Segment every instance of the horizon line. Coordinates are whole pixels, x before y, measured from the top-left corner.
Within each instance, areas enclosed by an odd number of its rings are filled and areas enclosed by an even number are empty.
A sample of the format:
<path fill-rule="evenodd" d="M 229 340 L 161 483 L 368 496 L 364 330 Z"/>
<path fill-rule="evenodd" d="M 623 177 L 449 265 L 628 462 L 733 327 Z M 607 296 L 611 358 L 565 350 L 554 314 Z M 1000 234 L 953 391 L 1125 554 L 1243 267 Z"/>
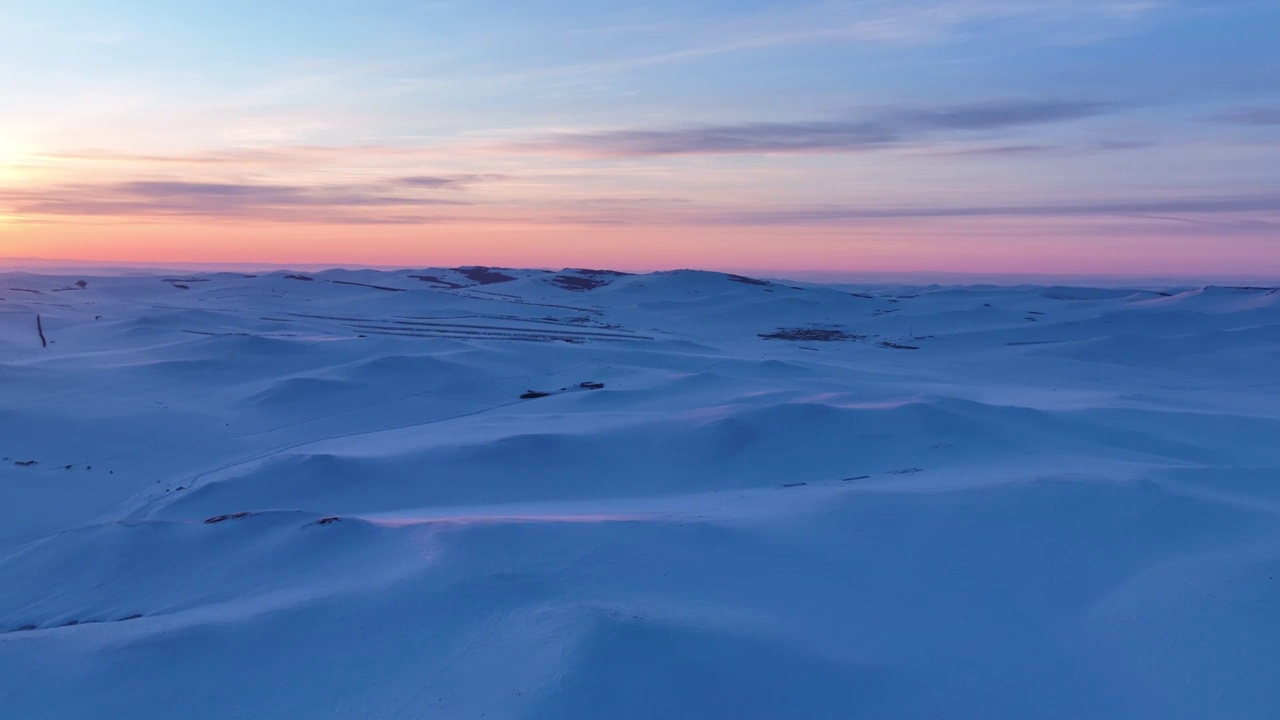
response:
<path fill-rule="evenodd" d="M 877 269 L 855 270 L 783 269 L 751 267 L 682 267 L 627 268 L 627 272 L 642 274 L 686 270 L 758 275 L 766 278 L 825 284 L 856 282 L 859 277 L 888 281 L 895 277 L 923 281 L 927 278 L 948 279 L 979 279 L 1029 282 L 1058 280 L 1184 284 L 1211 284 L 1216 281 L 1235 282 L 1256 282 L 1280 284 L 1280 275 L 1217 273 L 1201 275 L 1057 272 L 1046 271 L 994 272 Z M 0 256 L 0 271 L 44 274 L 43 270 L 78 270 L 107 269 L 120 271 L 137 270 L 142 271 L 185 270 L 215 272 L 246 272 L 260 270 L 305 270 L 311 272 L 335 270 L 392 272 L 425 269 L 449 269 L 461 267 L 490 267 L 499 269 L 542 270 L 550 272 L 572 269 L 587 269 L 587 266 L 521 266 L 484 264 L 440 265 L 379 264 L 355 262 L 282 262 L 138 261 L 96 260 L 21 256 Z M 613 270 L 602 266 L 594 269 Z"/>

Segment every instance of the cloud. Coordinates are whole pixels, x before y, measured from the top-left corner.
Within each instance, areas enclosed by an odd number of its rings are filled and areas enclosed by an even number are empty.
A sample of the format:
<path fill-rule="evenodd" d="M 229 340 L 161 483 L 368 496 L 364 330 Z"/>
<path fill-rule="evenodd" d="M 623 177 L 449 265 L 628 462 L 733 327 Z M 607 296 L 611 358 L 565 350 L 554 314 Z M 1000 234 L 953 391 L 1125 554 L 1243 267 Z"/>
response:
<path fill-rule="evenodd" d="M 1114 151 L 1137 150 L 1152 148 L 1158 145 L 1155 141 L 1147 140 L 1102 140 L 1093 145 L 1093 149 L 1101 151 Z"/>
<path fill-rule="evenodd" d="M 990 217 L 1014 217 L 1163 216 L 1182 214 L 1276 213 L 1280 208 L 1280 193 L 1214 197 L 1100 201 L 1054 204 L 893 207 L 872 208 L 840 206 L 791 207 L 768 210 L 754 210 L 706 215 L 699 220 L 703 224 L 755 225 L 817 224 L 864 220 Z"/>
<path fill-rule="evenodd" d="M 1012 100 L 927 109 L 903 109 L 884 112 L 878 121 L 917 130 L 989 130 L 1061 122 L 1087 118 L 1115 110 L 1113 104 L 1097 101 L 1057 100 Z"/>
<path fill-rule="evenodd" d="M 1216 116 L 1218 120 L 1239 125 L 1262 126 L 1280 125 L 1280 106 L 1263 106 L 1259 107 L 1247 108 Z"/>
<path fill-rule="evenodd" d="M 59 161 L 112 163 L 151 163 L 174 164 L 212 165 L 234 164 L 243 165 L 274 162 L 295 157 L 279 150 L 249 149 L 232 149 L 199 153 L 166 155 L 116 152 L 102 149 L 82 149 L 84 150 L 45 152 L 35 154 L 37 158 Z"/>
<path fill-rule="evenodd" d="M 1083 119 L 1113 111 L 1115 106 L 1105 102 L 1068 100 L 1017 100 L 931 108 L 888 108 L 861 118 L 795 122 L 756 122 L 657 129 L 626 129 L 587 133 L 559 133 L 516 145 L 520 149 L 536 151 L 565 151 L 597 156 L 652 156 L 665 155 L 832 152 L 863 152 L 907 145 L 932 137 L 952 133 L 1005 130 Z"/>
<path fill-rule="evenodd" d="M 451 187 L 450 181 L 471 182 L 471 176 L 412 176 L 374 185 L 312 185 L 150 180 L 0 189 L 0 214 L 12 215 L 18 221 L 78 222 L 117 217 L 134 221 L 186 218 L 324 224 L 512 223 L 525 225 L 737 227 L 852 226 L 865 222 L 905 220 L 1007 218 L 1129 218 L 1234 230 L 1274 232 L 1280 225 L 1280 192 L 1247 194 L 1129 199 L 1116 198 L 1056 203 L 996 204 L 923 204 L 874 207 L 837 204 L 750 206 L 703 205 L 687 198 L 656 196 L 599 197 L 486 204 L 482 206 L 424 194 Z"/>
<path fill-rule="evenodd" d="M 1145 140 L 1100 140 L 1096 141 L 1056 144 L 1010 144 L 952 147 L 945 145 L 940 148 L 922 148 L 921 154 L 927 157 L 946 156 L 977 157 L 997 157 L 1038 156 L 1053 155 L 1066 157 L 1092 154 L 1138 150 L 1157 147 L 1157 142 Z"/>
<path fill-rule="evenodd" d="M 460 189 L 477 183 L 509 179 L 508 176 L 499 174 L 457 174 L 459 175 L 435 176 L 412 176 L 399 178 L 396 182 L 401 185 L 418 188 L 431 189 Z"/>
<path fill-rule="evenodd" d="M 940 154 L 966 156 L 1005 156 L 1038 155 L 1050 153 L 1061 150 L 1060 146 L 1039 144 L 1024 144 L 1020 145 L 1006 145 L 965 148 L 946 151 Z"/>
<path fill-rule="evenodd" d="M 157 216 L 208 217 L 288 221 L 367 222 L 378 219 L 367 211 L 385 208 L 401 210 L 431 206 L 468 204 L 459 201 L 394 193 L 381 186 L 316 186 L 256 183 L 195 182 L 171 180 L 147 180 L 93 184 L 68 184 L 0 191 L 0 203 L 10 214 L 45 216 Z"/>
<path fill-rule="evenodd" d="M 1115 219 L 1149 220 L 1180 226 L 1196 226 L 1224 232 L 1274 232 L 1280 229 L 1280 193 L 1173 198 L 1101 200 L 1055 203 L 972 205 L 930 205 L 874 207 L 843 205 L 782 205 L 769 208 L 737 209 L 696 205 L 686 202 L 667 202 L 663 212 L 655 213 L 656 207 L 628 206 L 616 203 L 595 207 L 585 203 L 576 203 L 547 219 L 567 225 L 597 226 L 732 227 L 773 227 L 802 226 L 835 228 L 879 221 L 998 219 L 1002 218 Z"/>
<path fill-rule="evenodd" d="M 270 147 L 236 147 L 198 152 L 170 154 L 154 154 L 122 152 L 104 149 L 86 149 L 37 153 L 35 157 L 47 160 L 115 164 L 209 165 L 266 166 L 289 167 L 358 163 L 409 158 L 420 160 L 434 158 L 442 154 L 438 147 L 386 145 L 353 145 L 331 146 L 301 145 L 278 145 Z"/>
<path fill-rule="evenodd" d="M 775 48 L 824 44 L 879 44 L 903 46 L 944 43 L 969 38 L 979 26 L 988 37 L 1022 39 L 1032 36 L 1040 43 L 1077 45 L 1105 40 L 1134 30 L 1140 22 L 1168 6 L 1167 0 L 866 0 L 859 2 L 812 2 L 760 3 L 734 14 L 711 13 L 700 19 L 684 5 L 675 5 L 677 14 L 646 17 L 630 25 L 611 24 L 585 31 L 597 33 L 660 33 L 677 41 L 642 54 L 601 59 L 589 62 L 521 70 L 519 76 L 551 74 L 561 76 L 622 72 L 651 66 L 686 62 L 728 54 L 770 50 Z M 616 43 L 619 48 L 648 44 Z"/>

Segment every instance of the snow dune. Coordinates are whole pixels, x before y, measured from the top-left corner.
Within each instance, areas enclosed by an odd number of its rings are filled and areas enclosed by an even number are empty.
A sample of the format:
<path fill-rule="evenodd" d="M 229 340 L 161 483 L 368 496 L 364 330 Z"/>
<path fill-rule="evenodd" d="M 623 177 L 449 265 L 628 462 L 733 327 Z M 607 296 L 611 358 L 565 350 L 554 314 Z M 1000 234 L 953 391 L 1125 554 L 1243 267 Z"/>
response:
<path fill-rule="evenodd" d="M 692 271 L 647 274 L 460 268 L 381 272 L 93 276 L 0 275 L 0 698 L 4 717 L 751 718 L 1274 718 L 1280 705 L 1280 362 L 1280 292 L 1270 288 L 862 287 L 803 285 Z"/>

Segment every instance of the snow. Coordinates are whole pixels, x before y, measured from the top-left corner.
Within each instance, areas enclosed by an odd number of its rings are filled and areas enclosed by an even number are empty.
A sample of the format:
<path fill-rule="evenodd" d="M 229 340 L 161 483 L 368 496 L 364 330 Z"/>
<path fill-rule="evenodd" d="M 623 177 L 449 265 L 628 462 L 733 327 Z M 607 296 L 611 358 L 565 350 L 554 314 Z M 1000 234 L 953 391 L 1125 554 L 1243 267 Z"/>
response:
<path fill-rule="evenodd" d="M 4 717 L 737 718 L 1272 718 L 1280 704 L 1280 441 L 1280 292 L 1269 288 L 1163 288 L 820 286 L 688 271 L 648 274 L 470 269 L 109 276 L 0 274 L 0 704 Z"/>

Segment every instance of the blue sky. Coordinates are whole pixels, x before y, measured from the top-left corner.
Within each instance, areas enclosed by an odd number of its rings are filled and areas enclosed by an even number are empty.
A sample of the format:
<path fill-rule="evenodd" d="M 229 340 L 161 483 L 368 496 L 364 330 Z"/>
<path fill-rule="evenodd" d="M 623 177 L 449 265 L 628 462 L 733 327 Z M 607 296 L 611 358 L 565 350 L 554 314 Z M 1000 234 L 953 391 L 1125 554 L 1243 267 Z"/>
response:
<path fill-rule="evenodd" d="M 897 2 L 586 2 L 575 0 L 436 2 L 239 2 L 11 0 L 0 7 L 0 89 L 10 106 L 0 119 L 0 236 L 11 254 L 225 259 L 229 253 L 200 234 L 179 244 L 161 229 L 215 223 L 258 259 L 326 259 L 367 262 L 461 260 L 581 264 L 579 257 L 633 266 L 700 264 L 910 269 L 1016 268 L 1135 272 L 1148 262 L 1169 271 L 1280 272 L 1280 2 L 1157 0 L 904 0 Z M 323 229 L 324 251 L 300 245 L 301 226 Z M 665 246 L 643 240 L 657 233 L 680 239 Z M 123 232 L 149 238 L 121 246 Z"/>

